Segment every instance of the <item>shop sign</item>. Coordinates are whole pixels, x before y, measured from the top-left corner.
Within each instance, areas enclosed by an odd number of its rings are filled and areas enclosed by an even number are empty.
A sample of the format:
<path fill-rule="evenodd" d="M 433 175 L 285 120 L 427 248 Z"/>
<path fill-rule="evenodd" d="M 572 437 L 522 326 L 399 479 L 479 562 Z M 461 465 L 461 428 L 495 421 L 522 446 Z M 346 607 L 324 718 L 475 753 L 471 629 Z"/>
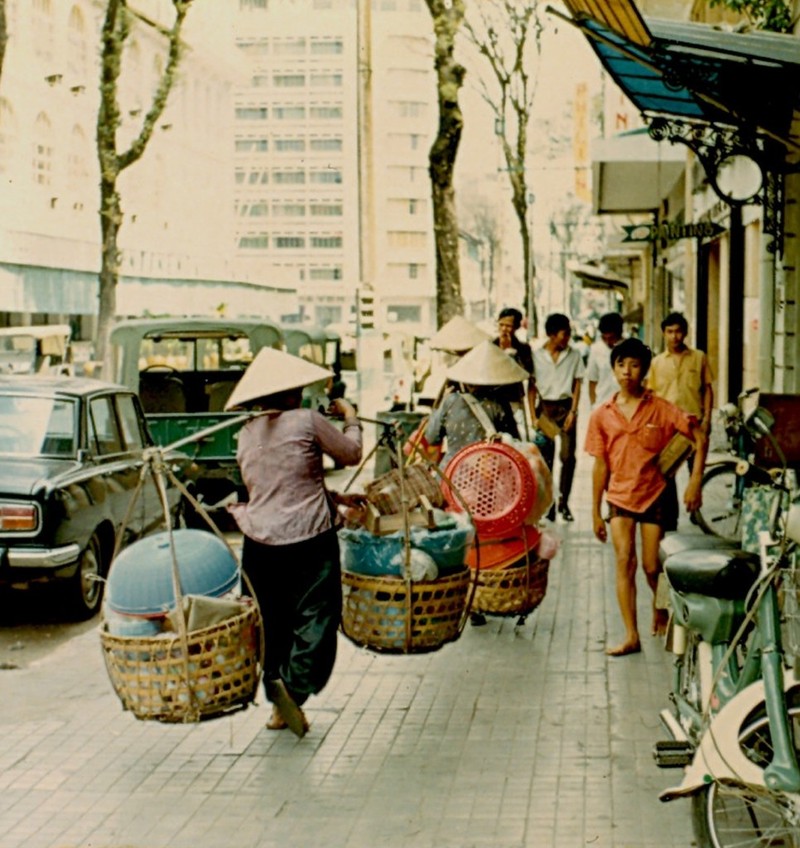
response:
<path fill-rule="evenodd" d="M 711 221 L 683 224 L 665 221 L 658 224 L 645 224 L 623 225 L 625 234 L 621 241 L 625 242 L 666 240 L 673 241 L 689 238 L 708 239 L 719 235 L 725 231 L 724 227 Z"/>

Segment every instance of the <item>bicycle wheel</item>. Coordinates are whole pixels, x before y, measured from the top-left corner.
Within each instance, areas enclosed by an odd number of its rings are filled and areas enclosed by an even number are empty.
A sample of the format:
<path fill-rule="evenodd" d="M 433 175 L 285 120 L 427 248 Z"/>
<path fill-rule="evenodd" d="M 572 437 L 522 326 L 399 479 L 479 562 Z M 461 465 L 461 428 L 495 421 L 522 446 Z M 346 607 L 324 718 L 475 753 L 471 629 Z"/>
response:
<path fill-rule="evenodd" d="M 765 846 L 780 846 L 784 848 L 800 848 L 800 808 L 796 797 L 758 787 L 741 784 L 713 782 L 692 798 L 693 827 L 698 843 L 703 848 L 761 848 Z M 739 743 L 744 754 L 760 767 L 766 767 L 771 761 L 773 753 L 768 720 L 763 705 L 744 724 L 739 737 Z M 800 689 L 793 689 L 787 697 L 795 747 L 800 758 Z"/>
<path fill-rule="evenodd" d="M 703 475 L 701 491 L 703 506 L 693 514 L 697 523 L 704 532 L 734 543 L 741 542 L 741 514 L 742 504 L 741 491 L 737 485 L 736 462 L 726 462 L 710 467 Z"/>
<path fill-rule="evenodd" d="M 702 694 L 698 648 L 699 638 L 695 632 L 686 630 L 686 647 L 683 653 L 675 658 L 675 678 L 676 697 L 673 701 L 673 711 L 677 720 L 690 739 L 693 745 L 697 745 L 699 741 L 696 723 L 684 715 L 685 711 L 681 709 L 681 704 L 686 704 L 697 713 L 703 713 Z"/>

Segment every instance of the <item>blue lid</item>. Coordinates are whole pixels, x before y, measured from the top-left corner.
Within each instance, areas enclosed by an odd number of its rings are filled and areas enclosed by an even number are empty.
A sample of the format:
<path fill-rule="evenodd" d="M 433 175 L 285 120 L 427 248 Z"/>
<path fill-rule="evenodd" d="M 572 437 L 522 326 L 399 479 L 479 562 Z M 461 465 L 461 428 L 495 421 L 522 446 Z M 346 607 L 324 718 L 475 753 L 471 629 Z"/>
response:
<path fill-rule="evenodd" d="M 176 605 L 172 580 L 172 555 L 169 539 L 169 533 L 165 531 L 138 540 L 123 550 L 112 563 L 106 586 L 106 603 L 112 611 L 130 615 L 161 615 Z M 194 529 L 181 529 L 173 532 L 174 542 L 182 593 L 219 597 L 236 588 L 239 578 L 238 562 L 224 542 L 211 532 Z"/>

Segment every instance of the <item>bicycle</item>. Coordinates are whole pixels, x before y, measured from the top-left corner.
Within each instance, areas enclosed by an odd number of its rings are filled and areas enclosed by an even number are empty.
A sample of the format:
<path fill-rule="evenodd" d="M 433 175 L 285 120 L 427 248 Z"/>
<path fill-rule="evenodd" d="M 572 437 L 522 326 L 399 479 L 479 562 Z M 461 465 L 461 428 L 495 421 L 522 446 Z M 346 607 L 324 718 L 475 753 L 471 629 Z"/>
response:
<path fill-rule="evenodd" d="M 661 766 L 689 763 L 682 783 L 660 794 L 663 801 L 691 796 L 694 829 L 700 845 L 715 848 L 742 848 L 771 845 L 800 846 L 800 590 L 800 572 L 794 552 L 800 551 L 800 500 L 793 502 L 782 473 L 771 484 L 774 499 L 767 528 L 759 533 L 759 555 L 724 548 L 692 550 L 669 557 L 664 565 L 673 613 L 669 642 L 675 657 L 670 709 L 660 715 L 674 739 L 656 744 L 656 760 Z M 786 460 L 770 432 L 772 417 L 760 407 L 744 421 L 750 432 L 768 436 L 786 471 Z"/>
<path fill-rule="evenodd" d="M 738 396 L 737 404 L 727 403 L 719 409 L 726 435 L 730 457 L 708 466 L 704 473 L 702 481 L 702 507 L 692 514 L 693 522 L 705 532 L 732 543 L 738 543 L 741 538 L 742 509 L 745 489 L 754 485 L 769 484 L 771 477 L 769 471 L 758 466 L 753 462 L 755 442 L 745 423 L 744 407 L 748 399 L 759 391 L 754 387 L 743 392 Z"/>

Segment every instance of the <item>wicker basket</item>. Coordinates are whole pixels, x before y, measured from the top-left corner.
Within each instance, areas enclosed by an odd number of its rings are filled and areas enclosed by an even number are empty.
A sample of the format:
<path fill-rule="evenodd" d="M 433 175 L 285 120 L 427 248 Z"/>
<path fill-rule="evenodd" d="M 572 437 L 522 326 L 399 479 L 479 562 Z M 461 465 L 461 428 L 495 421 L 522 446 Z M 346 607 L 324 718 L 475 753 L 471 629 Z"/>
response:
<path fill-rule="evenodd" d="M 191 722 L 213 717 L 245 707 L 255 699 L 263 660 L 259 608 L 251 603 L 239 614 L 218 624 L 187 632 L 188 657 L 178 634 L 149 637 L 128 637 L 112 635 L 102 628 L 101 642 L 109 678 L 124 707 L 140 719 L 154 719 L 166 722 Z"/>
<path fill-rule="evenodd" d="M 460 636 L 471 576 L 468 569 L 464 568 L 458 572 L 429 581 L 411 583 L 411 613 L 410 634 L 407 629 L 409 587 L 402 578 L 395 576 L 371 576 L 342 571 L 343 601 L 342 628 L 346 636 L 356 644 L 379 652 L 416 653 L 433 651 Z"/>
<path fill-rule="evenodd" d="M 505 568 L 477 570 L 477 584 L 472 606 L 474 612 L 497 615 L 527 615 L 539 605 L 545 596 L 548 578 L 549 560 L 537 558 L 527 563 L 524 558 L 516 563 Z"/>

